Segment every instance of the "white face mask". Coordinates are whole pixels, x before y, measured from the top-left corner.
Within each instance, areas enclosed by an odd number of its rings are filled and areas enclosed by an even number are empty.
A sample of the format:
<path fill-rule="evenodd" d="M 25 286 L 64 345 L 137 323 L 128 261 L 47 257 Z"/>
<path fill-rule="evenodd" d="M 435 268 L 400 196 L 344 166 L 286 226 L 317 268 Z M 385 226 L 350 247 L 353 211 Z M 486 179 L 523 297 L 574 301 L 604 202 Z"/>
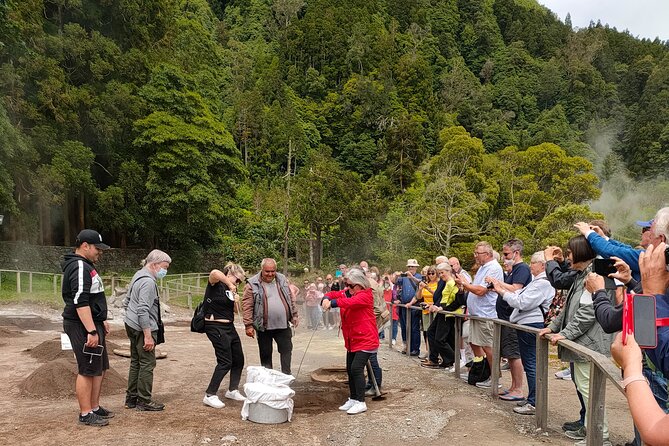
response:
<path fill-rule="evenodd" d="M 159 280 L 160 279 L 164 278 L 167 274 L 167 269 L 163 268 L 160 268 L 158 272 L 157 271 L 156 276 Z"/>

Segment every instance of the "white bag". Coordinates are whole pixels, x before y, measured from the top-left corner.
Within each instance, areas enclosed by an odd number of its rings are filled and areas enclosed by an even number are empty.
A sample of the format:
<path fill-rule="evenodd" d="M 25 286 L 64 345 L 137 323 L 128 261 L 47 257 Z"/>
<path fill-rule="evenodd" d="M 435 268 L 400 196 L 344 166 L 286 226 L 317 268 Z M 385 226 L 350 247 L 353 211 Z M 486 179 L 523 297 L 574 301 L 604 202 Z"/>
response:
<path fill-rule="evenodd" d="M 287 375 L 278 371 L 259 366 L 249 366 L 247 369 L 247 383 L 279 384 L 288 386 L 294 382 L 296 378 L 291 375 Z"/>
<path fill-rule="evenodd" d="M 288 414 L 288 421 L 291 421 L 294 404 L 292 398 L 295 394 L 294 390 L 290 389 L 287 385 L 279 384 L 268 384 L 257 382 L 247 382 L 244 386 L 244 392 L 246 396 L 241 412 L 242 420 L 247 420 L 249 413 L 249 405 L 253 403 L 261 403 L 266 405 L 275 409 L 286 409 Z"/>

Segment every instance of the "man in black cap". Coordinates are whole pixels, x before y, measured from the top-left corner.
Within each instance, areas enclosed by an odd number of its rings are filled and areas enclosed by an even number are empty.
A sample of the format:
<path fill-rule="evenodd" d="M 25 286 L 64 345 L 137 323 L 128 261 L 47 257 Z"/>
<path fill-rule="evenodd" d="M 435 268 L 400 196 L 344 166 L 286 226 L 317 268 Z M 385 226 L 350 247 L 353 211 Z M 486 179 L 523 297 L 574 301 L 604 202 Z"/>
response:
<path fill-rule="evenodd" d="M 63 327 L 70 340 L 78 365 L 78 371 L 75 388 L 77 398 L 80 408 L 79 423 L 92 426 L 104 426 L 108 424 L 108 419 L 113 417 L 114 413 L 99 405 L 101 386 L 105 371 L 110 367 L 105 342 L 105 338 L 109 331 L 107 320 L 107 305 L 102 278 L 98 274 L 94 266 L 103 250 L 110 247 L 103 243 L 101 235 L 94 230 L 84 229 L 77 236 L 74 252 L 65 255 L 62 267 L 63 272 L 62 295 L 65 305 L 63 313 Z"/>

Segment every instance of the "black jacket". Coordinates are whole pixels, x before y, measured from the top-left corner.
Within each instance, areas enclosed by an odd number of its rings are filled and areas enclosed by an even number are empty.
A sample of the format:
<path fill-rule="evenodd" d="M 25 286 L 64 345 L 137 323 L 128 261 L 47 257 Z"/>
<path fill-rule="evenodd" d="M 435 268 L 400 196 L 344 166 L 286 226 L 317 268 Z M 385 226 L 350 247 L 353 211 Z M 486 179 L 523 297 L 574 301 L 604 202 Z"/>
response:
<path fill-rule="evenodd" d="M 569 269 L 569 265 L 565 262 L 561 263 L 561 264 L 554 260 L 550 260 L 546 262 L 546 276 L 552 286 L 556 289 L 566 290 L 570 288 L 578 274 L 577 270 Z"/>
<path fill-rule="evenodd" d="M 107 304 L 102 279 L 98 274 L 92 262 L 74 252 L 66 255 L 62 264 L 63 275 L 62 294 L 65 305 L 62 315 L 64 319 L 75 320 L 80 320 L 76 309 L 80 307 L 89 306 L 91 310 L 93 321 L 100 322 L 107 320 Z"/>

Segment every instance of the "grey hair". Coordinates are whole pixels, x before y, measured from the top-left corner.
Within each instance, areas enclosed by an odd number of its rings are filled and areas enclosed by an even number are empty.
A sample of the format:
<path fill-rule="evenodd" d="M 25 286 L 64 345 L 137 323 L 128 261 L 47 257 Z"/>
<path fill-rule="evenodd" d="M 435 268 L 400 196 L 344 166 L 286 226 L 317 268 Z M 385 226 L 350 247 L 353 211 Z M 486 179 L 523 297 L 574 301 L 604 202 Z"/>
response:
<path fill-rule="evenodd" d="M 654 235 L 657 236 L 664 235 L 668 242 L 669 240 L 669 207 L 666 207 L 659 209 L 654 218 Z"/>
<path fill-rule="evenodd" d="M 493 249 L 492 255 L 494 259 L 498 262 L 499 262 L 501 258 L 500 253 L 494 250 Z"/>
<path fill-rule="evenodd" d="M 172 260 L 170 256 L 166 253 L 158 249 L 154 249 L 149 253 L 145 259 L 143 259 L 141 265 L 144 266 L 151 264 L 166 262 L 171 264 Z"/>
<path fill-rule="evenodd" d="M 452 271 L 452 268 L 448 262 L 444 262 L 446 263 L 441 263 L 436 266 L 436 270 L 439 271 Z"/>
<path fill-rule="evenodd" d="M 345 276 L 348 281 L 354 285 L 359 285 L 365 289 L 370 288 L 370 283 L 364 272 L 361 268 L 350 268 L 347 272 Z"/>
<path fill-rule="evenodd" d="M 529 260 L 533 263 L 544 263 L 545 265 L 546 261 L 545 256 L 543 251 L 537 251 L 531 256 L 531 260 Z"/>
<path fill-rule="evenodd" d="M 446 262 L 448 262 L 448 258 L 446 256 L 440 255 L 435 258 L 435 264 L 438 264 L 436 265 Z"/>
<path fill-rule="evenodd" d="M 277 263 L 275 259 L 271 258 L 265 258 L 263 259 L 262 259 L 260 267 L 261 267 L 262 270 L 266 265 L 272 264 L 276 267 Z"/>
<path fill-rule="evenodd" d="M 489 242 L 484 241 L 480 241 L 474 246 L 477 248 L 481 247 L 482 248 L 488 253 L 491 255 L 493 255 L 493 251 L 494 252 L 492 247 Z"/>

